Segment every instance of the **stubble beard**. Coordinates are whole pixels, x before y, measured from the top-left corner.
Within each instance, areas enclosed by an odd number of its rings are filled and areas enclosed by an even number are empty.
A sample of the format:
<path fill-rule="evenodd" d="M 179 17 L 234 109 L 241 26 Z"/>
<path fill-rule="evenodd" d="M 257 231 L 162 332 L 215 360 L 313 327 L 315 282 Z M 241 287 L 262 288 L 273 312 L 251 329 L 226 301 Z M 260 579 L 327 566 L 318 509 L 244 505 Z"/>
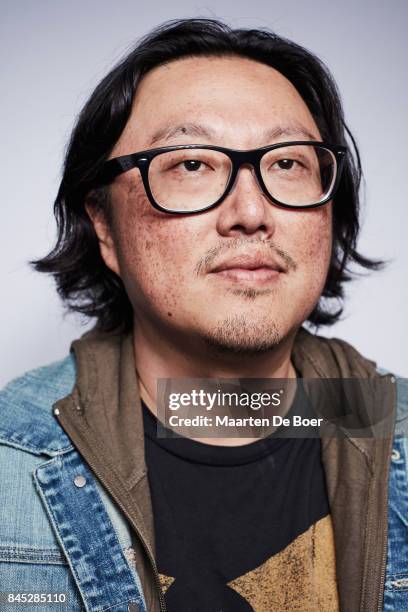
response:
<path fill-rule="evenodd" d="M 227 317 L 216 325 L 214 329 L 209 332 L 200 334 L 202 340 L 212 353 L 249 356 L 267 352 L 275 348 L 282 340 L 282 335 L 279 331 L 275 322 L 267 321 L 251 321 L 249 317 L 244 315 L 232 315 Z"/>

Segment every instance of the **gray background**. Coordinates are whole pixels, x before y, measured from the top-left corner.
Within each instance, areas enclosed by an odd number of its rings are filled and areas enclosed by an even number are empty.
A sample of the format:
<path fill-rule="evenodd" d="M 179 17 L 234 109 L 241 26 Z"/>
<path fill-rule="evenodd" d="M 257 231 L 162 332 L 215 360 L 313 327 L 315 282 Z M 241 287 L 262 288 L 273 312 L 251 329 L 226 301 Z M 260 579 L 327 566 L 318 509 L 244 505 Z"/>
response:
<path fill-rule="evenodd" d="M 366 355 L 391 370 L 407 376 L 406 347 L 408 343 L 408 331 L 406 322 L 408 249 L 405 238 L 408 226 L 407 193 L 407 47 L 406 31 L 408 4 L 402 0 L 379 1 L 271 0 L 257 2 L 220 0 L 203 4 L 179 0 L 171 2 L 116 0 L 25 1 L 1 2 L 2 111 L 0 116 L 2 140 L 0 151 L 1 179 L 1 350 L 0 385 L 28 369 L 67 355 L 70 341 L 86 329 L 77 316 L 65 316 L 51 279 L 30 271 L 26 261 L 44 255 L 54 242 L 55 226 L 51 212 L 59 181 L 63 151 L 76 115 L 94 86 L 138 37 L 165 20 L 196 16 L 223 18 L 236 27 L 268 27 L 314 51 L 331 69 L 342 93 L 347 119 L 360 148 L 365 176 L 365 202 L 360 248 L 365 255 L 392 260 L 386 270 L 355 281 L 349 287 L 345 315 L 340 324 L 319 333 L 345 338 Z"/>

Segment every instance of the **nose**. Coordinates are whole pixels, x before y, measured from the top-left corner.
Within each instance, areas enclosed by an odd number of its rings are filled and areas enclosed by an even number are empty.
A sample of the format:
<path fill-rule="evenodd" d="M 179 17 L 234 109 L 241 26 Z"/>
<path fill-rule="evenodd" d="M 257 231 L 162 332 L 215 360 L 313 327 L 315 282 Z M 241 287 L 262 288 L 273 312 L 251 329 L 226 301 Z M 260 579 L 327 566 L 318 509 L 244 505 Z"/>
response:
<path fill-rule="evenodd" d="M 217 230 L 222 235 L 231 236 L 259 234 L 260 238 L 265 239 L 270 238 L 275 230 L 275 214 L 274 207 L 261 189 L 252 166 L 246 163 L 239 170 L 235 182 L 229 194 L 218 209 Z"/>

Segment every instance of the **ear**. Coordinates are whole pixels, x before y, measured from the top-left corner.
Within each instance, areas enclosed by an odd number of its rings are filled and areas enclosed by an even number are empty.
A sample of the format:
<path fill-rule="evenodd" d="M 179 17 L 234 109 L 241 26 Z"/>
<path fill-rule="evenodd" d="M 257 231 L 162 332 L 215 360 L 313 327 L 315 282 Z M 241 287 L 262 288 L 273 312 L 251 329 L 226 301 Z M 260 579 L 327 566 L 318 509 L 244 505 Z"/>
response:
<path fill-rule="evenodd" d="M 110 224 L 104 211 L 101 206 L 95 203 L 92 198 L 87 198 L 85 202 L 85 209 L 92 223 L 99 242 L 100 253 L 107 267 L 119 276 L 120 276 L 120 270 L 114 241 Z"/>

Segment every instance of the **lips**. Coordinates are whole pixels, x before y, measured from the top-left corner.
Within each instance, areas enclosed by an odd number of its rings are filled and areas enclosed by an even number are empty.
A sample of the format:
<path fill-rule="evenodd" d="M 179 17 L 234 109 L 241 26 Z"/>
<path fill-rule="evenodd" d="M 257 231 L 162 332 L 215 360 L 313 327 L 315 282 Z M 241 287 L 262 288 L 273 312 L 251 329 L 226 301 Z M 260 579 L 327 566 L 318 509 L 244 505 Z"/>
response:
<path fill-rule="evenodd" d="M 245 281 L 249 281 L 261 283 L 266 283 L 277 279 L 281 273 L 285 272 L 284 267 L 276 260 L 270 256 L 258 254 L 251 254 L 241 255 L 243 254 L 229 257 L 219 263 L 210 270 L 210 274 L 215 274 L 217 277 L 231 280 L 236 282 Z"/>

